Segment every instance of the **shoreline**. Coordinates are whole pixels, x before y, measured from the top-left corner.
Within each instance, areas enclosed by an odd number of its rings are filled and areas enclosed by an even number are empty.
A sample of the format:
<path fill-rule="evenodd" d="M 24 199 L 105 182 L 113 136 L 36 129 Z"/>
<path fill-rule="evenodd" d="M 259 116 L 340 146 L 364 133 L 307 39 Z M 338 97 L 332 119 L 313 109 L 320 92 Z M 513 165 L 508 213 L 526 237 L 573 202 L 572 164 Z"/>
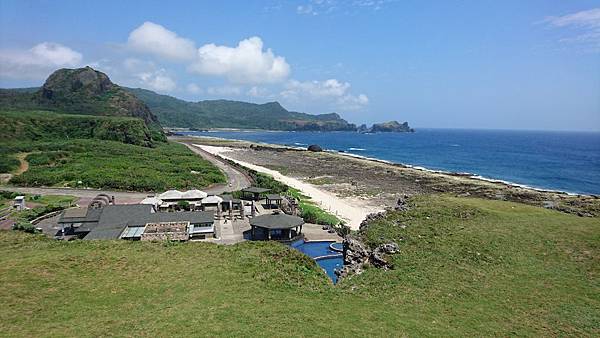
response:
<path fill-rule="evenodd" d="M 353 230 L 358 230 L 361 223 L 369 214 L 383 210 L 370 207 L 347 198 L 341 198 L 330 192 L 296 178 L 285 175 L 278 171 L 227 156 L 226 153 L 235 151 L 235 149 L 227 146 L 216 146 L 192 143 L 192 145 L 212 155 L 235 163 L 246 168 L 270 175 L 276 180 L 300 191 L 311 198 L 315 202 L 326 211 L 330 212 L 345 221 L 348 226 Z"/>
<path fill-rule="evenodd" d="M 457 172 L 442 170 L 432 169 L 420 166 L 397 162 L 371 157 L 339 151 L 332 149 L 325 149 L 322 151 L 332 154 L 383 164 L 435 174 L 446 175 L 453 177 L 460 177 L 476 181 L 489 183 L 500 184 L 509 187 L 531 190 L 542 193 L 550 193 L 559 194 L 576 197 L 598 197 L 598 194 L 586 194 L 546 188 L 536 187 L 500 179 L 487 177 L 475 173 L 465 172 Z M 222 141 L 239 142 L 274 148 L 280 148 L 298 151 L 308 151 L 306 147 L 294 146 L 279 144 L 272 144 L 263 142 L 234 139 L 211 136 L 189 135 L 179 135 L 176 137 L 186 137 Z"/>

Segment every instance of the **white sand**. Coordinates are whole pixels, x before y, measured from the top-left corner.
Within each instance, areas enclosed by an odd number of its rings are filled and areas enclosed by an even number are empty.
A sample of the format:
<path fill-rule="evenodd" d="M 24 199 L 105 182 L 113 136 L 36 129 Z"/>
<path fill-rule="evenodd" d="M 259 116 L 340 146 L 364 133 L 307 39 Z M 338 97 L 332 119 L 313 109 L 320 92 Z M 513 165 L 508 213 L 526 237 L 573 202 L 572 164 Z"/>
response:
<path fill-rule="evenodd" d="M 224 147 L 210 146 L 195 144 L 193 145 L 207 152 L 225 159 L 230 160 L 238 164 L 253 170 L 273 176 L 276 180 L 301 191 L 304 194 L 308 196 L 323 209 L 328 211 L 344 220 L 349 227 L 354 230 L 358 229 L 360 224 L 369 213 L 379 211 L 376 209 L 370 208 L 358 201 L 347 198 L 340 198 L 330 192 L 319 189 L 312 184 L 306 183 L 294 178 L 282 175 L 280 172 L 246 162 L 237 160 L 224 155 L 228 152 L 236 150 L 235 149 Z"/>

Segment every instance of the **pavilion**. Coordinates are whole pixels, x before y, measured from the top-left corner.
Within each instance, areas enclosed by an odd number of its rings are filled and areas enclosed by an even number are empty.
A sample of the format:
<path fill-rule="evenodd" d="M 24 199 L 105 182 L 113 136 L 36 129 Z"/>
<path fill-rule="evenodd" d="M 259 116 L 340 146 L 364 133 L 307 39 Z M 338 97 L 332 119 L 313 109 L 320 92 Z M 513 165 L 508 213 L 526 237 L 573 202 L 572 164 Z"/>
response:
<path fill-rule="evenodd" d="M 242 198 L 244 199 L 248 199 L 257 201 L 261 199 L 261 194 L 263 194 L 270 191 L 270 189 L 263 188 L 257 187 L 247 187 L 249 188 L 242 189 Z"/>
<path fill-rule="evenodd" d="M 287 242 L 302 238 L 302 227 L 305 221 L 300 217 L 288 215 L 280 212 L 275 212 L 272 214 L 261 215 L 250 219 L 251 231 L 251 240 L 275 240 Z"/>
<path fill-rule="evenodd" d="M 276 194 L 267 194 L 266 197 L 266 204 L 269 208 L 270 210 L 274 204 L 277 208 L 281 207 L 281 204 L 283 199 L 280 195 Z"/>

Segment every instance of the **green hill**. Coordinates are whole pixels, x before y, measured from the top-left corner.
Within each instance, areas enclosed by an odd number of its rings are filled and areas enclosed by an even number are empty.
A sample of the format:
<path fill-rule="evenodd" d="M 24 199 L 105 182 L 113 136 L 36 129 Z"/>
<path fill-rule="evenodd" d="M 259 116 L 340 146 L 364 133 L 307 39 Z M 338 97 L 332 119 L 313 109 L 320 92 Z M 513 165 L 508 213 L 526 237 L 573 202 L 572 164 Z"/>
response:
<path fill-rule="evenodd" d="M 401 251 L 390 259 L 396 268 L 389 271 L 371 268 L 334 286 L 311 259 L 283 245 L 271 242 L 247 242 L 234 245 L 217 245 L 210 243 L 161 243 L 114 241 L 87 241 L 59 242 L 32 235 L 5 231 L 0 233 L 0 328 L 4 336 L 38 337 L 43 336 L 253 336 L 319 336 L 448 336 L 452 337 L 511 336 L 568 336 L 595 337 L 600 333 L 599 219 L 581 217 L 509 202 L 438 196 L 428 196 L 412 201 L 413 209 L 404 213 L 394 213 L 370 226 L 361 235 L 374 245 L 382 241 L 393 240 L 399 242 Z"/>
<path fill-rule="evenodd" d="M 347 122 L 336 113 L 316 115 L 288 111 L 277 102 L 271 102 L 263 104 L 257 104 L 238 101 L 222 100 L 208 100 L 196 102 L 190 102 L 178 99 L 171 96 L 158 94 L 150 90 L 126 88 L 144 102 L 156 115 L 162 124 L 169 127 L 204 128 L 238 128 L 284 130 L 302 130 L 323 131 L 346 130 L 356 130 L 356 126 Z"/>
<path fill-rule="evenodd" d="M 69 114 L 103 116 L 130 117 L 141 118 L 150 132 L 152 140 L 159 141 L 165 141 L 158 119 L 145 104 L 132 94 L 119 86 L 111 82 L 107 75 L 88 67 L 76 69 L 60 69 L 51 74 L 41 88 L 7 89 L 0 90 L 0 108 L 4 110 L 46 110 Z"/>

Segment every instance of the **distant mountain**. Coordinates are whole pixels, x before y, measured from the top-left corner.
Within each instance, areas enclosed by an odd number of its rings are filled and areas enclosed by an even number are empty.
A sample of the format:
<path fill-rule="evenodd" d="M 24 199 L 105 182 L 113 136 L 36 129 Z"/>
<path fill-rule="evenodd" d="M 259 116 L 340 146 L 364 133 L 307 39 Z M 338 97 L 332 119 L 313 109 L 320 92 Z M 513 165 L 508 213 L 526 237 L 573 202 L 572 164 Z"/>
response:
<path fill-rule="evenodd" d="M 258 129 L 324 131 L 356 130 L 356 126 L 347 122 L 336 113 L 317 115 L 288 111 L 277 102 L 271 102 L 263 104 L 257 104 L 238 101 L 224 100 L 208 100 L 196 102 L 190 102 L 178 99 L 171 96 L 158 94 L 150 90 L 126 88 L 148 105 L 163 125 L 171 127 L 181 127 L 202 129 L 207 128 L 243 128 Z"/>
<path fill-rule="evenodd" d="M 35 110 L 46 110 L 72 114 L 102 116 L 133 117 L 142 119 L 151 132 L 153 140 L 165 140 L 159 121 L 146 105 L 134 95 L 115 84 L 111 82 L 107 75 L 88 67 L 76 69 L 60 69 L 51 74 L 41 88 L 5 89 L 0 90 L 0 108 L 6 109 Z"/>

